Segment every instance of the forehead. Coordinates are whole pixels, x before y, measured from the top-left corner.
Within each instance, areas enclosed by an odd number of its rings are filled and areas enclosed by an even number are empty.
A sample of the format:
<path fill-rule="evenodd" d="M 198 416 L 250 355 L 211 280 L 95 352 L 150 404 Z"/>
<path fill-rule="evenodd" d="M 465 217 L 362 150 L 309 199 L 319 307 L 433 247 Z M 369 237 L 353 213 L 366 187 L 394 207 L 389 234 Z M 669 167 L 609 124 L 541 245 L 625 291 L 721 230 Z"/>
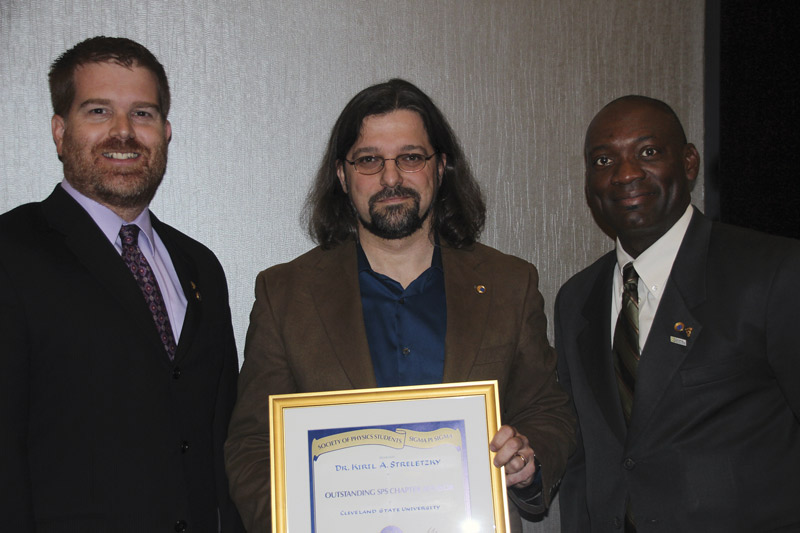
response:
<path fill-rule="evenodd" d="M 367 145 L 372 146 L 376 143 L 375 148 L 389 148 L 393 145 L 404 146 L 430 146 L 429 139 L 422 118 L 417 112 L 405 109 L 401 109 L 378 115 L 370 115 L 364 118 L 357 140 L 351 149 Z"/>
<path fill-rule="evenodd" d="M 587 131 L 585 149 L 587 153 L 600 146 L 624 143 L 635 143 L 642 139 L 654 139 L 668 143 L 680 143 L 681 136 L 674 118 L 668 113 L 652 105 L 642 102 L 622 102 L 608 106 L 599 112 L 592 121 Z"/>
<path fill-rule="evenodd" d="M 155 75 L 149 70 L 135 64 L 129 68 L 112 62 L 95 62 L 78 66 L 75 71 L 73 80 L 75 89 L 75 97 L 72 106 L 79 106 L 88 99 L 99 99 L 126 102 L 148 102 L 156 104 L 158 100 L 157 80 Z"/>

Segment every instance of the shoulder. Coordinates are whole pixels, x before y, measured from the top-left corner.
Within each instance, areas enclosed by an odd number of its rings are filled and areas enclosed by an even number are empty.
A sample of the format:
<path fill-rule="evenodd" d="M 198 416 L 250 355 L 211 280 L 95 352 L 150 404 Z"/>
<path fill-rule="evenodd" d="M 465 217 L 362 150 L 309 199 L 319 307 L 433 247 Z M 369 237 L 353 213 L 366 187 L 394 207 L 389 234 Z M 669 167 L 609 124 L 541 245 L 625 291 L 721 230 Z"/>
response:
<path fill-rule="evenodd" d="M 269 279 L 271 283 L 283 283 L 303 282 L 313 279 L 335 275 L 342 270 L 352 270 L 356 276 L 357 265 L 355 245 L 354 241 L 349 241 L 330 248 L 316 247 L 288 262 L 273 265 L 259 273 L 259 279 Z"/>
<path fill-rule="evenodd" d="M 776 260 L 781 261 L 787 258 L 800 257 L 800 241 L 794 239 L 772 235 L 749 229 L 718 222 L 711 222 L 711 229 L 709 243 L 709 254 L 735 260 L 748 260 L 762 263 Z"/>
<path fill-rule="evenodd" d="M 39 257 L 43 254 L 48 254 L 58 241 L 52 238 L 58 236 L 48 223 L 43 211 L 41 202 L 37 202 L 19 206 L 4 214 L 0 215 L 0 263 L 9 265 L 13 264 L 20 265 L 29 264 L 32 257 Z"/>
<path fill-rule="evenodd" d="M 476 243 L 468 247 L 462 248 L 453 248 L 442 244 L 442 255 L 445 271 L 453 268 L 464 267 L 470 268 L 480 271 L 499 273 L 506 275 L 523 274 L 527 275 L 531 271 L 535 273 L 536 269 L 533 264 L 519 257 L 504 253 L 496 249 L 480 243 Z"/>
<path fill-rule="evenodd" d="M 4 242 L 10 242 L 15 239 L 25 236 L 39 229 L 44 229 L 45 226 L 41 208 L 41 202 L 35 202 L 22 205 L 0 215 L 0 238 Z"/>
<path fill-rule="evenodd" d="M 571 303 L 584 299 L 589 295 L 600 277 L 603 277 L 611 272 L 616 261 L 615 251 L 611 250 L 600 257 L 592 264 L 575 274 L 562 285 L 557 294 L 556 301 L 556 307 L 558 308 L 560 302 L 565 301 Z"/>

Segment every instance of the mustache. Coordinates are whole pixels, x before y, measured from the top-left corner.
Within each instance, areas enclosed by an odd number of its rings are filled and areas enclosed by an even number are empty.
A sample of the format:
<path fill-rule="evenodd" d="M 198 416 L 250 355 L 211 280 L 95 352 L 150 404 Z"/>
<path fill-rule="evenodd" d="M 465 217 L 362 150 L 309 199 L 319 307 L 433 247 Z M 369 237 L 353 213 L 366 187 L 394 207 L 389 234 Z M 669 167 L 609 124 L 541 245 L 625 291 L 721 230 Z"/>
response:
<path fill-rule="evenodd" d="M 374 195 L 369 200 L 369 206 L 372 207 L 377 202 L 388 198 L 406 196 L 413 198 L 419 201 L 420 197 L 419 193 L 413 189 L 404 187 L 401 185 L 396 185 L 395 187 L 383 189 Z"/>
<path fill-rule="evenodd" d="M 149 153 L 148 149 L 134 138 L 130 138 L 123 140 L 115 138 L 110 138 L 96 145 L 96 151 L 100 152 L 119 151 L 127 151 L 136 152 L 144 154 Z"/>

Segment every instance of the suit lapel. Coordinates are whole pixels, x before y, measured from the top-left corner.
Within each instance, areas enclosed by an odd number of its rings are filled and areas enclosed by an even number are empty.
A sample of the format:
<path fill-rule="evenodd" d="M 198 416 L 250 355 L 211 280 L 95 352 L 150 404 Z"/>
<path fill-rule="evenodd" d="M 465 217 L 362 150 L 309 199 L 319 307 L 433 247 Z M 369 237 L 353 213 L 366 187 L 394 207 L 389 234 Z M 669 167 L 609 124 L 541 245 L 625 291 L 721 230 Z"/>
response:
<path fill-rule="evenodd" d="M 597 403 L 609 426 L 620 441 L 624 443 L 626 436 L 626 429 L 621 407 L 617 382 L 615 376 L 610 334 L 611 308 L 611 288 L 613 284 L 613 275 L 616 259 L 613 252 L 607 255 L 590 293 L 586 299 L 582 314 L 585 320 L 584 325 L 577 338 L 578 350 L 584 371 Z"/>
<path fill-rule="evenodd" d="M 91 275 L 122 307 L 130 316 L 135 328 L 142 332 L 144 337 L 148 343 L 163 352 L 163 347 L 140 289 L 113 246 L 85 210 L 58 185 L 54 191 L 42 204 L 43 213 L 49 225 L 64 236 L 64 244 Z"/>
<path fill-rule="evenodd" d="M 322 254 L 320 261 L 313 268 L 317 269 L 312 277 L 313 286 L 310 290 L 318 314 L 329 339 L 331 347 L 354 388 L 376 388 L 377 384 L 368 344 L 364 322 L 358 276 L 357 255 L 354 241 L 350 241 Z"/>
<path fill-rule="evenodd" d="M 696 210 L 677 255 L 645 345 L 637 372 L 637 381 L 630 430 L 633 436 L 645 430 L 657 406 L 678 370 L 689 355 L 702 330 L 702 325 L 691 312 L 706 300 L 706 263 L 711 223 Z"/>
<path fill-rule="evenodd" d="M 443 382 L 458 382 L 467 380 L 476 359 L 483 335 L 492 301 L 494 277 L 480 270 L 480 255 L 475 252 L 458 251 L 447 246 L 441 246 L 444 273 L 447 311 L 447 327 L 445 341 L 445 356 Z M 482 293 L 478 292 L 477 287 L 483 285 L 486 290 Z"/>
<path fill-rule="evenodd" d="M 157 219 L 155 215 L 151 213 L 151 221 L 154 229 L 166 247 L 180 282 L 187 304 L 184 322 L 181 327 L 181 334 L 177 344 L 177 349 L 174 361 L 179 362 L 190 352 L 192 343 L 195 338 L 198 325 L 202 323 L 202 288 L 198 284 L 198 275 L 195 262 L 178 244 L 174 238 L 172 229 Z"/>

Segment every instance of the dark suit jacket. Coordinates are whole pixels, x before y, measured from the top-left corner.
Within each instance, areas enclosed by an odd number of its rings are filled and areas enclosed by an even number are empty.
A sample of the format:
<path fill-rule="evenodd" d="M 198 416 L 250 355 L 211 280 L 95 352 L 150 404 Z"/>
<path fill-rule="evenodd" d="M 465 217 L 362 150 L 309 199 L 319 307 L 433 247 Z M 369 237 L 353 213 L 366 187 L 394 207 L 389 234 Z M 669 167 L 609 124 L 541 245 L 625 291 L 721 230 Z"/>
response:
<path fill-rule="evenodd" d="M 0 530 L 18 532 L 175 532 L 183 520 L 190 531 L 217 532 L 220 519 L 223 532 L 238 531 L 241 523 L 229 498 L 223 463 L 222 449 L 235 395 L 237 363 L 225 278 L 220 265 L 209 249 L 153 218 L 153 225 L 169 251 L 189 303 L 174 363 L 169 362 L 139 288 L 113 247 L 85 211 L 58 185 L 50 197 L 40 203 L 28 204 L 0 216 L 0 428 Z"/>
<path fill-rule="evenodd" d="M 365 329 L 358 280 L 355 242 L 348 242 L 328 251 L 317 248 L 287 264 L 277 265 L 261 273 L 256 282 L 256 300 L 251 314 L 237 401 L 226 446 L 226 461 L 234 498 L 249 531 L 267 531 L 270 524 L 268 395 L 277 394 L 377 387 Z M 447 313 L 443 382 L 498 380 L 503 423 L 513 425 L 528 438 L 543 466 L 545 495 L 548 502 L 573 445 L 573 421 L 567 398 L 555 380 L 555 356 L 547 340 L 542 298 L 537 288 L 538 276 L 532 264 L 481 245 L 467 251 L 442 247 Z M 487 287 L 485 294 L 478 294 L 477 284 Z"/>
<path fill-rule="evenodd" d="M 626 430 L 614 375 L 610 339 L 612 276 L 617 257 L 611 252 L 564 284 L 557 299 L 555 321 L 560 381 L 572 395 L 579 420 L 578 450 L 571 459 L 561 487 L 560 506 L 564 532 L 619 532 L 629 494 L 639 532 L 758 532 L 800 529 L 800 343 L 797 330 L 800 313 L 800 243 L 716 223 L 695 212 L 676 259 L 640 360 L 630 428 Z M 692 330 L 675 331 L 679 322 Z"/>

